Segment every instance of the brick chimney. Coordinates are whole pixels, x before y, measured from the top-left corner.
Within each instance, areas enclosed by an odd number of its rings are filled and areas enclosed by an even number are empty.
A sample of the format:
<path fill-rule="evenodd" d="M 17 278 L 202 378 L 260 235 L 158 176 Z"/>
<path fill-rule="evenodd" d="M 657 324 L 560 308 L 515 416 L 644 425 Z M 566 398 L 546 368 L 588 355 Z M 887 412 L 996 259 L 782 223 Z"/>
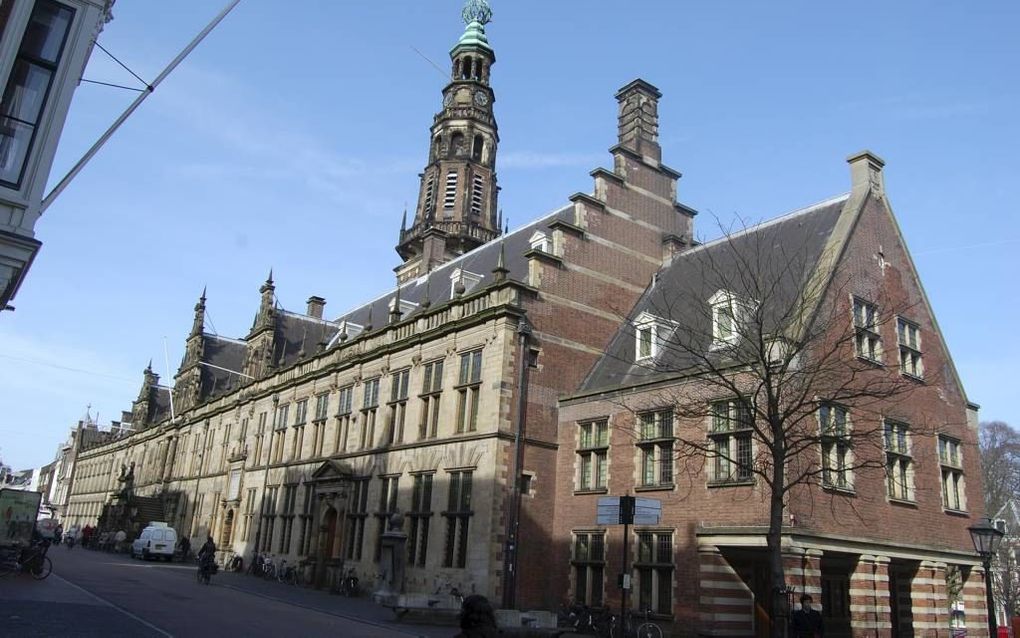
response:
<path fill-rule="evenodd" d="M 307 301 L 307 310 L 306 314 L 311 317 L 318 319 L 322 319 L 323 311 L 326 301 L 324 298 L 317 296 L 310 296 Z"/>
<path fill-rule="evenodd" d="M 647 157 L 651 157 L 657 162 L 661 161 L 661 148 L 658 143 L 658 121 L 657 104 L 662 95 L 656 87 L 641 79 L 636 79 L 619 90 L 615 96 L 619 103 L 618 127 L 619 145 Z"/>

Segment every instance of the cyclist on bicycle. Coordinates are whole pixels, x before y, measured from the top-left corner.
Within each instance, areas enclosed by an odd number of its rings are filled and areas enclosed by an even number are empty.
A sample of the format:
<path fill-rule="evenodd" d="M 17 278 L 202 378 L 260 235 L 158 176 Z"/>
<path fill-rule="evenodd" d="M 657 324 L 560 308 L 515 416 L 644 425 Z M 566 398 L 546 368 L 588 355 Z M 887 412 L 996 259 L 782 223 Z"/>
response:
<path fill-rule="evenodd" d="M 199 569 L 204 573 L 212 574 L 215 570 L 215 557 L 216 547 L 210 535 L 199 551 L 198 554 Z"/>

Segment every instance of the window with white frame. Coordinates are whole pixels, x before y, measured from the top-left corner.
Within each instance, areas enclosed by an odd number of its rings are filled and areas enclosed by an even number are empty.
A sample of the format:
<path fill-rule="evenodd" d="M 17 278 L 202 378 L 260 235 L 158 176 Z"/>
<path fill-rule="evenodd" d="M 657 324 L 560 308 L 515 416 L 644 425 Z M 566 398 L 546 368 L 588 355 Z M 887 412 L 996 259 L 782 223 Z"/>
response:
<path fill-rule="evenodd" d="M 739 317 L 737 299 L 732 293 L 721 289 L 708 300 L 712 310 L 712 325 L 713 347 L 718 347 L 736 342 L 739 337 L 738 323 Z"/>
<path fill-rule="evenodd" d="M 578 491 L 605 490 L 607 483 L 607 462 L 609 441 L 608 420 L 602 419 L 579 424 L 579 432 L 578 447 L 576 452 L 578 459 L 578 474 L 577 487 Z"/>
<path fill-rule="evenodd" d="M 605 564 L 605 531 L 600 531 L 575 532 L 571 564 L 574 572 L 574 599 L 577 603 L 591 607 L 601 607 L 603 604 Z"/>
<path fill-rule="evenodd" d="M 853 302 L 853 320 L 855 332 L 855 352 L 858 357 L 874 362 L 882 362 L 882 347 L 878 324 L 878 306 L 855 296 Z"/>
<path fill-rule="evenodd" d="M 896 500 L 909 501 L 914 501 L 912 458 L 910 448 L 909 426 L 903 423 L 886 420 L 884 424 L 884 444 L 886 455 L 887 489 L 889 497 Z"/>
<path fill-rule="evenodd" d="M 652 360 L 658 357 L 669 334 L 670 326 L 668 322 L 647 312 L 642 312 L 633 322 L 635 333 L 635 361 Z"/>
<path fill-rule="evenodd" d="M 637 555 L 633 566 L 638 576 L 637 597 L 638 609 L 658 614 L 672 614 L 672 578 L 674 569 L 673 546 L 673 531 L 637 531 Z"/>
<path fill-rule="evenodd" d="M 942 481 L 942 497 L 943 505 L 947 510 L 966 511 L 966 505 L 961 447 L 959 440 L 945 435 L 938 435 L 938 449 Z"/>
<path fill-rule="evenodd" d="M 636 445 L 638 449 L 641 487 L 659 487 L 672 486 L 674 479 L 673 467 L 674 454 L 673 411 L 666 409 L 646 412 L 638 414 L 639 430 L 639 439 Z"/>
<path fill-rule="evenodd" d="M 550 252 L 549 247 L 549 239 L 547 234 L 537 230 L 529 239 L 529 244 L 531 249 L 547 253 Z"/>
<path fill-rule="evenodd" d="M 451 214 L 456 202 L 456 197 L 458 177 L 458 172 L 455 170 L 447 172 L 443 202 L 444 216 L 448 216 Z"/>
<path fill-rule="evenodd" d="M 749 482 L 752 478 L 752 435 L 753 413 L 750 405 L 746 402 L 733 399 L 713 402 L 711 406 L 711 417 L 709 437 L 712 445 L 710 480 L 715 483 Z"/>
<path fill-rule="evenodd" d="M 919 379 L 923 377 L 923 368 L 921 352 L 921 342 L 920 329 L 918 325 L 898 316 L 897 321 L 897 334 L 899 349 L 900 369 L 902 374 Z"/>
<path fill-rule="evenodd" d="M 818 409 L 818 414 L 822 453 L 822 486 L 847 490 L 852 490 L 851 456 L 849 415 L 845 407 L 830 403 L 821 403 Z"/>

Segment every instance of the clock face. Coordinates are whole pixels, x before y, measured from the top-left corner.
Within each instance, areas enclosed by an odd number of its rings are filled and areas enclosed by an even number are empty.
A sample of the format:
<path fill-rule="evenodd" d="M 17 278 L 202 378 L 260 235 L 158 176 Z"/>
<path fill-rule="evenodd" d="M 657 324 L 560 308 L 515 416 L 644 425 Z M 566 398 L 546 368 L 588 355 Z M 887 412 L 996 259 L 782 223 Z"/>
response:
<path fill-rule="evenodd" d="M 447 93 L 444 97 L 443 103 L 445 107 L 451 107 L 454 101 L 454 96 L 452 92 L 451 93 Z"/>
<path fill-rule="evenodd" d="M 474 102 L 480 106 L 484 106 L 488 104 L 489 100 L 489 95 L 484 91 L 480 90 L 475 92 L 474 97 Z"/>

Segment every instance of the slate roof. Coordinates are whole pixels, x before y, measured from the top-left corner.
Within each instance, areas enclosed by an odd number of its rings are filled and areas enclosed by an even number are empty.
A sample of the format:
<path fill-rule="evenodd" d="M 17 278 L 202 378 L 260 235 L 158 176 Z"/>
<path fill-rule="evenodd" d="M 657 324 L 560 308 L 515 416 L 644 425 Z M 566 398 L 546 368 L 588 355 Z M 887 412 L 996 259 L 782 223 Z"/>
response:
<path fill-rule="evenodd" d="M 633 324 L 644 313 L 691 328 L 685 338 L 703 341 L 706 352 L 711 348 L 711 313 L 708 301 L 717 291 L 726 290 L 739 298 L 755 298 L 738 275 L 747 271 L 740 261 L 749 257 L 766 268 L 778 268 L 782 274 L 776 277 L 772 301 L 766 308 L 785 308 L 795 301 L 823 251 L 849 195 L 845 194 L 785 215 L 680 253 L 671 263 L 660 270 L 612 339 L 604 354 L 596 363 L 582 384 L 579 394 L 650 382 L 692 367 L 693 360 L 676 348 L 661 347 L 654 361 L 635 362 L 636 339 Z"/>
<path fill-rule="evenodd" d="M 239 385 L 238 375 L 219 368 L 224 368 L 228 370 L 241 370 L 246 355 L 247 347 L 243 341 L 222 337 L 218 335 L 204 334 L 203 362 L 219 367 L 215 368 L 207 366 L 203 367 L 202 382 L 202 397 L 220 396 L 227 393 Z"/>
<path fill-rule="evenodd" d="M 528 259 L 523 255 L 531 249 L 529 241 L 536 231 L 546 232 L 551 243 L 552 234 L 551 224 L 558 221 L 573 223 L 573 204 L 569 204 L 508 233 L 434 269 L 429 273 L 401 285 L 399 294 L 402 305 L 408 306 L 410 310 L 405 309 L 403 319 L 421 310 L 421 305 L 427 296 L 433 306 L 451 299 L 453 289 L 458 280 L 450 278 L 461 268 L 468 274 L 464 281 L 467 294 L 473 289 L 487 286 L 494 281 L 493 270 L 498 262 L 501 243 L 504 251 L 504 264 L 508 271 L 508 278 L 522 281 L 528 278 Z M 388 324 L 390 307 L 396 295 L 395 289 L 367 303 L 361 305 L 343 314 L 335 320 L 339 325 L 346 321 L 354 327 L 348 325 L 347 332 L 350 337 L 356 336 L 359 327 L 363 327 L 370 323 L 375 329 Z M 472 283 L 472 275 L 480 276 L 477 283 Z"/>
<path fill-rule="evenodd" d="M 154 407 L 150 407 L 152 414 L 151 423 L 159 423 L 166 419 L 170 418 L 170 403 L 170 389 L 164 386 L 157 386 L 154 394 L 153 401 Z"/>

